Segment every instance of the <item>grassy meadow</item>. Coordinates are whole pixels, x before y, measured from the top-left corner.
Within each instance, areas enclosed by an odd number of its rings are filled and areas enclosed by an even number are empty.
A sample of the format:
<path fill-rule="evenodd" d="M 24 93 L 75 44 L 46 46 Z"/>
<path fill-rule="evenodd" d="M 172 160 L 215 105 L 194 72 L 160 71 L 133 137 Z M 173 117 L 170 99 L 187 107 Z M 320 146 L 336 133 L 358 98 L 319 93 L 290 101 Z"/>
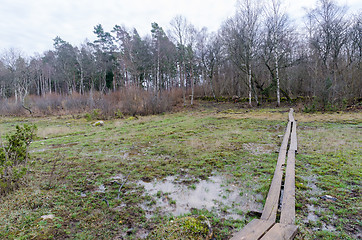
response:
<path fill-rule="evenodd" d="M 2 137 L 14 130 L 16 125 L 34 123 L 37 127 L 37 137 L 30 146 L 31 163 L 29 171 L 21 186 L 16 190 L 0 198 L 0 239 L 164 239 L 164 232 L 170 239 L 203 239 L 207 232 L 212 230 L 217 239 L 229 239 L 234 231 L 238 231 L 262 211 L 277 161 L 278 151 L 287 122 L 288 108 L 239 109 L 235 104 L 201 104 L 195 108 L 167 114 L 108 120 L 101 126 L 92 126 L 96 120 L 68 116 L 36 118 L 0 118 L 0 132 Z M 361 193 L 362 157 L 362 112 L 317 113 L 311 114 L 296 112 L 298 144 L 298 154 L 296 158 L 296 221 L 300 231 L 295 239 L 358 239 L 362 233 Z M 212 228 L 206 229 L 194 219 L 204 219 Z M 336 197 L 336 201 L 323 200 L 324 194 Z"/>

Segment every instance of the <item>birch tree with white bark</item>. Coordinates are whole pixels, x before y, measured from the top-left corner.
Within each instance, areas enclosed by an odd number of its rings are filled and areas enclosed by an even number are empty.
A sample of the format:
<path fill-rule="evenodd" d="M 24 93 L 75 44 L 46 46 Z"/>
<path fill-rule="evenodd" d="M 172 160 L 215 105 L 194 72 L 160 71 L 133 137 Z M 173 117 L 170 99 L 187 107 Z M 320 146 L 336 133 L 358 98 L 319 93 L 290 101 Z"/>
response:
<path fill-rule="evenodd" d="M 264 34 L 263 47 L 264 51 L 263 55 L 265 64 L 270 72 L 272 77 L 273 84 L 275 84 L 276 89 L 277 103 L 278 108 L 280 105 L 281 80 L 280 75 L 280 69 L 291 65 L 291 63 L 286 60 L 287 56 L 291 54 L 293 50 L 293 44 L 297 42 L 292 38 L 295 36 L 295 32 L 288 15 L 280 0 L 272 0 L 268 6 L 264 9 L 265 17 L 264 30 Z"/>

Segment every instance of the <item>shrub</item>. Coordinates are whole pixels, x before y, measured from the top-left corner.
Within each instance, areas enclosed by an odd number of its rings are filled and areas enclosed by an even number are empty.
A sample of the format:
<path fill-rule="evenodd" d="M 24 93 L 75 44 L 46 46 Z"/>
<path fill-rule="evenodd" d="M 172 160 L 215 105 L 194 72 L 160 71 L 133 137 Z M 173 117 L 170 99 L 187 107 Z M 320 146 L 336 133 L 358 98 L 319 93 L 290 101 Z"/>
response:
<path fill-rule="evenodd" d="M 99 109 L 94 109 L 92 112 L 88 113 L 85 114 L 85 117 L 87 121 L 90 121 L 102 119 L 100 117 L 100 113 Z"/>
<path fill-rule="evenodd" d="M 5 194 L 17 186 L 19 182 L 25 175 L 27 171 L 28 151 L 28 147 L 35 136 L 36 125 L 28 125 L 24 124 L 24 127 L 16 126 L 16 131 L 13 135 L 8 135 L 5 137 L 6 143 L 0 142 L 0 195 Z"/>
<path fill-rule="evenodd" d="M 83 95 L 76 93 L 71 94 L 73 95 L 65 96 L 63 98 L 63 106 L 66 111 L 67 109 L 68 114 L 77 113 L 82 113 L 88 108 L 91 103 L 89 100 L 90 97 L 87 95 Z"/>
<path fill-rule="evenodd" d="M 34 112 L 41 115 L 51 115 L 58 112 L 62 109 L 62 96 L 58 94 L 53 93 L 51 94 L 47 94 L 43 96 L 30 96 L 28 97 L 29 101 L 29 106 L 32 110 Z"/>
<path fill-rule="evenodd" d="M 134 86 L 128 86 L 117 91 L 111 92 L 105 94 L 100 92 L 93 91 L 82 95 L 77 93 L 71 95 L 49 94 L 42 96 L 36 96 L 32 95 L 27 97 L 27 106 L 31 111 L 33 116 L 61 115 L 68 114 L 83 114 L 91 120 L 96 119 L 107 119 L 115 117 L 120 118 L 127 116 L 157 114 L 169 111 L 182 99 L 182 91 L 176 88 L 172 90 L 158 92 L 150 91 Z M 23 116 L 29 114 L 20 102 L 15 104 L 14 99 L 0 99 L 0 115 L 12 115 Z M 97 111 L 97 115 L 93 115 L 94 111 Z"/>
<path fill-rule="evenodd" d="M 12 99 L 1 99 L 0 102 L 0 115 L 9 116 L 21 116 L 26 115 L 26 111 L 25 110 L 22 106 L 20 102 L 14 103 L 16 102 Z"/>

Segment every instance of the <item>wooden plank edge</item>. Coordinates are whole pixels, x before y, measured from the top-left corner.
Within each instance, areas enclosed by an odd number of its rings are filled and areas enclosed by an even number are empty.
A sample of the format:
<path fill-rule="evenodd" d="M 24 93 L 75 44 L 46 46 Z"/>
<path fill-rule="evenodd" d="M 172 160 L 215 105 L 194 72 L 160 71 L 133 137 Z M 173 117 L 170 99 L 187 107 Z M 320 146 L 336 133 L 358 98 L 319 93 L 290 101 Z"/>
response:
<path fill-rule="evenodd" d="M 291 135 L 292 122 L 289 121 L 286 128 L 283 138 L 280 148 L 279 153 L 280 153 L 284 150 L 286 150 L 288 145 L 289 139 Z"/>
<path fill-rule="evenodd" d="M 292 108 L 290 108 L 288 116 L 289 121 L 294 121 L 294 116 L 293 115 L 294 109 Z"/>
<path fill-rule="evenodd" d="M 280 223 L 287 224 L 294 224 L 295 222 L 295 154 L 294 150 L 289 150 L 288 152 L 288 156 L 286 172 L 285 179 L 284 189 L 284 193 L 282 201 L 282 205 L 280 219 Z"/>
<path fill-rule="evenodd" d="M 274 174 L 264 207 L 261 218 L 262 220 L 271 221 L 276 221 L 276 217 L 277 213 L 280 194 L 281 186 L 283 175 L 283 166 L 285 163 L 286 156 L 287 152 L 286 150 L 288 142 L 290 137 L 291 131 L 291 122 L 288 122 L 288 123 L 280 150 L 277 163 Z"/>
<path fill-rule="evenodd" d="M 297 131 L 296 127 L 297 123 L 296 121 L 293 121 L 291 135 L 291 144 L 292 148 L 296 153 L 297 151 L 298 146 L 297 141 L 298 143 L 297 138 Z"/>
<path fill-rule="evenodd" d="M 275 222 L 277 213 L 279 200 L 280 196 L 281 184 L 282 182 L 283 172 L 281 169 L 277 169 L 279 170 L 276 170 L 269 190 L 264 207 L 261 218 L 262 220 L 273 221 Z"/>
<path fill-rule="evenodd" d="M 294 239 L 298 231 L 298 226 L 294 225 L 290 225 L 277 223 L 260 239 L 263 240 L 289 240 Z"/>
<path fill-rule="evenodd" d="M 254 219 L 246 225 L 242 230 L 238 232 L 233 234 L 233 237 L 229 240 L 255 240 L 259 239 L 268 231 L 272 228 L 275 223 L 271 221 L 267 221 L 258 219 Z"/>

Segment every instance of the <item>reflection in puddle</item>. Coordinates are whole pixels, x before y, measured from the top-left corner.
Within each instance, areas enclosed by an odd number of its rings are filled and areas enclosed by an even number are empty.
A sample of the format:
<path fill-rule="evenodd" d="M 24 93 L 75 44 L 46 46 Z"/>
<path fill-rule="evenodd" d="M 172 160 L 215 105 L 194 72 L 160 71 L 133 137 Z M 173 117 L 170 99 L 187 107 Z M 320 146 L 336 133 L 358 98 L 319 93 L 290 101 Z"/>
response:
<path fill-rule="evenodd" d="M 334 226 L 323 223 L 322 230 L 325 231 L 336 231 L 336 228 Z"/>
<path fill-rule="evenodd" d="M 320 217 L 315 214 L 316 209 L 317 210 L 319 211 L 322 209 L 319 207 L 316 208 L 314 205 L 309 205 L 309 204 L 307 205 L 308 213 L 307 218 L 305 222 L 317 222 L 319 221 L 321 222 L 321 226 L 319 227 L 315 227 L 314 226 L 313 231 L 321 231 L 319 230 L 328 231 L 335 231 L 336 229 L 333 225 L 327 224 L 323 221 L 320 221 L 320 218 Z"/>
<path fill-rule="evenodd" d="M 248 143 L 244 143 L 243 146 L 244 149 L 250 152 L 255 155 L 265 154 L 269 154 L 276 151 L 276 147 L 275 144 L 266 144 Z"/>
<path fill-rule="evenodd" d="M 307 204 L 309 205 L 307 205 L 308 213 L 307 220 L 310 221 L 315 221 L 319 220 L 318 216 L 315 213 L 315 207 L 312 205 Z"/>
<path fill-rule="evenodd" d="M 309 193 L 313 196 L 320 196 L 322 194 L 322 190 L 321 189 L 317 187 L 316 182 L 318 181 L 316 176 L 312 175 L 308 177 L 304 177 L 304 180 L 308 181 L 307 182 L 307 187 L 309 187 Z"/>
<path fill-rule="evenodd" d="M 325 211 L 323 208 L 309 204 L 307 206 L 308 213 L 307 217 L 304 221 L 305 223 L 312 222 L 321 222 L 321 226 L 313 228 L 314 231 L 324 230 L 327 231 L 334 231 L 336 230 L 334 226 L 327 224 L 323 221 L 320 220 L 320 217 L 315 214 L 316 210 L 318 212 Z M 320 198 L 319 197 L 323 195 L 323 191 L 315 184 L 319 181 L 315 175 L 311 175 L 307 177 L 303 177 L 304 180 L 307 181 L 308 192 L 310 195 L 310 201 L 316 201 Z"/>
<path fill-rule="evenodd" d="M 178 182 L 174 176 L 169 176 L 161 181 L 157 181 L 149 182 L 139 181 L 139 184 L 143 186 L 150 196 L 151 195 L 156 196 L 157 200 L 156 207 L 160 207 L 163 211 L 171 213 L 176 216 L 190 212 L 191 208 L 213 210 L 219 210 L 223 206 L 240 210 L 243 212 L 252 211 L 262 211 L 262 204 L 255 201 L 262 196 L 259 195 L 255 196 L 246 194 L 242 196 L 239 195 L 241 189 L 235 186 L 222 186 L 225 184 L 225 180 L 219 176 L 212 176 L 207 180 L 201 180 L 197 183 L 193 184 L 192 187 L 186 185 Z M 228 216 L 228 218 L 241 219 L 240 215 L 224 210 L 222 215 Z M 175 200 L 176 204 L 169 204 L 170 200 Z M 152 211 L 149 207 L 144 206 L 145 210 Z"/>

